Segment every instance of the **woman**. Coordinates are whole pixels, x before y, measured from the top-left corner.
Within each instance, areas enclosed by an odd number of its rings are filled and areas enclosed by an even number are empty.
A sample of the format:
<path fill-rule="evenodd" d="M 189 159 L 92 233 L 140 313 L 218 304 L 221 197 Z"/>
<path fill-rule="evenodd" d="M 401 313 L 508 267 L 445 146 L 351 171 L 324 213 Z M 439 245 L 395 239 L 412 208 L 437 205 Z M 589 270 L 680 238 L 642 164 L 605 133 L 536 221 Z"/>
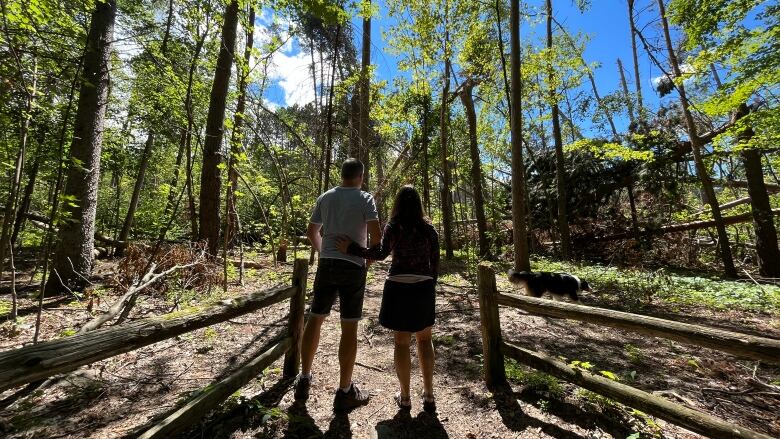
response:
<path fill-rule="evenodd" d="M 396 196 L 389 223 L 385 227 L 381 243 L 369 249 L 360 246 L 347 238 L 340 238 L 337 242 L 339 250 L 345 253 L 373 260 L 382 260 L 392 253 L 392 262 L 384 287 L 379 319 L 381 325 L 394 331 L 394 361 L 400 389 L 394 398 L 400 409 L 411 410 L 410 387 L 410 344 L 412 333 L 416 339 L 424 386 L 423 409 L 429 412 L 435 412 L 433 385 L 434 354 L 431 336 L 431 331 L 435 318 L 435 287 L 438 275 L 439 249 L 437 232 L 425 217 L 419 193 L 411 186 L 403 186 Z"/>

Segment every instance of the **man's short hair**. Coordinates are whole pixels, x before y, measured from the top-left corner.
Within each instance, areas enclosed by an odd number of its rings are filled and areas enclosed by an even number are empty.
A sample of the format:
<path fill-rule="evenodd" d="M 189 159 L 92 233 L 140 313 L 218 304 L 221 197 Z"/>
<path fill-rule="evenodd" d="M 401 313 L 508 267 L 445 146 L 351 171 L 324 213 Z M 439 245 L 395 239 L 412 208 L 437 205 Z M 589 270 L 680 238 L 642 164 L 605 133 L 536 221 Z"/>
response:
<path fill-rule="evenodd" d="M 352 180 L 359 177 L 363 175 L 364 171 L 364 166 L 362 162 L 355 158 L 349 158 L 343 162 L 341 169 L 341 176 L 343 180 Z"/>

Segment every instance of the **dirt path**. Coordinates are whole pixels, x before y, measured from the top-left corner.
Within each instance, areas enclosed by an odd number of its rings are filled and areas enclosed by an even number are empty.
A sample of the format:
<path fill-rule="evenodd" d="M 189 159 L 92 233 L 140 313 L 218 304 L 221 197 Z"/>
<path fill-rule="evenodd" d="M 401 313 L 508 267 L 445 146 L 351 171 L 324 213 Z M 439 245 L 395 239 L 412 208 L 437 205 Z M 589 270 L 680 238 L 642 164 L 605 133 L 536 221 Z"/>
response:
<path fill-rule="evenodd" d="M 359 349 L 354 381 L 373 395 L 369 405 L 337 417 L 331 407 L 338 375 L 338 320 L 336 311 L 324 324 L 320 348 L 315 361 L 312 395 L 305 405 L 292 404 L 291 380 L 281 380 L 278 362 L 225 403 L 222 409 L 182 436 L 196 438 L 314 438 L 323 437 L 366 438 L 625 438 L 638 431 L 645 437 L 694 438 L 699 436 L 615 404 L 606 399 L 516 365 L 507 366 L 513 387 L 492 395 L 481 380 L 481 344 L 476 294 L 462 274 L 467 270 L 458 264 L 444 268 L 449 273 L 437 296 L 437 323 L 435 327 L 437 417 L 425 414 L 417 397 L 411 415 L 400 414 L 391 400 L 397 386 L 392 364 L 392 334 L 376 324 L 386 263 L 372 267 L 359 334 Z M 263 345 L 285 325 L 286 303 L 106 360 L 69 375 L 64 381 L 0 412 L 0 436 L 18 438 L 134 437 L 200 389 L 234 369 L 236 365 L 263 349 Z M 754 389 L 754 379 L 767 384 L 780 378 L 780 370 L 736 359 L 716 352 L 582 323 L 541 318 L 502 308 L 502 328 L 506 339 L 572 360 L 589 361 L 597 371 L 610 370 L 624 382 L 651 391 L 661 391 L 664 396 L 771 435 L 780 437 L 780 421 L 772 408 L 780 405 L 780 397 Z M 780 337 L 771 317 L 736 313 L 714 315 L 702 309 L 684 309 L 685 321 L 718 322 L 720 326 L 742 329 L 748 321 L 752 330 Z M 62 311 L 51 311 L 44 327 L 44 339 L 55 338 L 66 328 L 75 328 L 91 317 L 76 305 L 66 305 Z M 287 282 L 290 268 L 256 270 L 247 286 L 233 290 L 232 295 Z M 165 311 L 165 304 L 152 299 L 139 305 L 137 317 Z M 15 347 L 30 334 L 24 333 L 0 341 L 2 350 Z M 417 395 L 422 386 L 413 348 L 412 388 Z M 608 298 L 586 297 L 585 303 L 621 308 Z M 650 310 L 658 315 L 670 311 L 661 308 Z M 499 278 L 499 289 L 510 288 Z"/>

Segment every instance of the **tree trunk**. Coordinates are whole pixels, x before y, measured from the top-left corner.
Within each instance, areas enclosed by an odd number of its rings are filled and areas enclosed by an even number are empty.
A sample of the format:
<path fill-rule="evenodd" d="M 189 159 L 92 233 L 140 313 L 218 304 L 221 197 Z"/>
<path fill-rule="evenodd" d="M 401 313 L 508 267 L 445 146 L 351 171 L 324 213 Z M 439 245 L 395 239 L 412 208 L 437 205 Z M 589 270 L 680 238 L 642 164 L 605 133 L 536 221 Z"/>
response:
<path fill-rule="evenodd" d="M 505 91 L 510 111 L 511 151 L 511 168 L 512 172 L 511 185 L 513 236 L 514 260 L 514 268 L 519 271 L 530 271 L 530 265 L 527 232 L 526 209 L 526 199 L 527 195 L 524 162 L 523 158 L 522 109 L 522 93 L 520 27 L 520 5 L 519 0 L 512 0 L 510 11 L 510 44 L 511 86 L 506 79 L 506 66 L 502 52 L 502 66 L 505 85 Z M 500 37 L 500 15 L 497 15 L 499 24 L 499 39 Z M 496 8 L 497 14 L 501 11 L 496 1 Z"/>
<path fill-rule="evenodd" d="M 556 92 L 554 88 L 554 70 L 551 62 L 548 68 L 549 88 L 549 97 L 552 108 L 552 118 L 553 136 L 555 147 L 556 179 L 557 189 L 557 213 L 558 223 L 561 245 L 561 257 L 564 259 L 570 259 L 570 233 L 567 215 L 566 175 L 559 115 Z M 553 19 L 552 10 L 552 4 L 551 0 L 546 0 L 547 26 L 547 49 L 553 50 L 553 44 L 552 23 Z"/>
<path fill-rule="evenodd" d="M 239 92 L 230 144 L 230 152 L 228 171 L 228 187 L 226 193 L 226 203 L 227 212 L 225 238 L 225 243 L 228 247 L 232 247 L 238 225 L 238 215 L 235 203 L 235 192 L 238 182 L 237 159 L 240 155 L 244 138 L 243 128 L 246 108 L 246 92 L 249 67 L 254 39 L 254 32 L 255 10 L 254 5 L 249 5 L 249 25 L 246 30 L 246 41 L 243 62 L 243 68 L 237 68 L 239 79 L 238 88 Z"/>
<path fill-rule="evenodd" d="M 126 243 L 134 220 L 134 216 L 137 208 L 146 173 L 154 142 L 154 131 L 150 130 L 141 156 L 137 176 L 127 213 L 121 230 L 117 238 L 118 242 Z M 125 245 L 120 245 L 115 250 L 115 256 L 123 256 Z"/>
<path fill-rule="evenodd" d="M 621 83 L 622 89 L 624 96 L 626 105 L 629 115 L 629 119 L 631 124 L 635 124 L 634 106 L 632 101 L 630 97 L 630 94 L 625 76 L 622 62 L 620 58 L 617 58 L 617 64 Z"/>
<path fill-rule="evenodd" d="M 232 0 L 227 6 L 225 12 L 220 47 L 210 97 L 209 109 L 207 119 L 200 184 L 199 229 L 198 238 L 206 241 L 209 254 L 217 255 L 220 233 L 220 221 L 221 173 L 219 165 L 222 161 L 221 148 L 224 132 L 224 123 L 227 97 L 233 61 L 233 54 L 235 50 L 238 19 L 238 0 Z"/>
<path fill-rule="evenodd" d="M 370 138 L 370 120 L 369 116 L 370 106 L 370 80 L 369 76 L 371 48 L 371 17 L 366 17 L 363 21 L 362 50 L 361 73 L 359 99 L 360 116 L 359 121 L 358 159 L 365 165 L 363 186 L 364 190 L 368 190 L 369 180 L 369 172 L 370 164 L 369 160 Z"/>
<path fill-rule="evenodd" d="M 638 243 L 640 238 L 640 233 L 638 223 L 638 218 L 635 200 L 634 193 L 634 182 L 631 178 L 626 186 L 629 201 L 632 227 L 633 234 Z"/>
<path fill-rule="evenodd" d="M 190 61 L 187 86 L 184 103 L 184 107 L 187 120 L 187 127 L 180 130 L 179 143 L 174 173 L 171 179 L 170 188 L 163 216 L 163 220 L 167 219 L 172 214 L 176 200 L 176 193 L 175 189 L 178 187 L 180 167 L 185 153 L 187 154 L 185 172 L 185 185 L 190 189 L 191 177 L 191 160 L 189 142 L 191 142 L 191 131 L 194 118 L 192 104 L 192 94 L 194 79 L 194 75 L 198 64 L 198 60 L 208 33 L 208 29 L 197 39 L 193 55 Z M 192 211 L 191 220 L 192 237 L 197 236 L 197 224 L 194 219 L 194 201 L 191 205 Z M 164 240 L 167 233 L 167 228 L 163 227 L 160 231 L 158 238 L 160 241 Z"/>
<path fill-rule="evenodd" d="M 190 235 L 192 240 L 194 240 L 199 236 L 198 217 L 194 194 L 193 168 L 194 164 L 194 157 L 192 147 L 192 132 L 194 125 L 192 121 L 188 123 L 186 145 L 185 143 L 186 165 L 185 185 L 187 194 L 190 224 Z M 198 140 L 201 138 L 198 134 Z"/>
<path fill-rule="evenodd" d="M 444 238 L 445 256 L 448 260 L 454 258 L 452 235 L 452 225 L 453 207 L 451 189 L 451 173 L 447 147 L 449 134 L 448 132 L 449 112 L 448 106 L 450 63 L 449 58 L 445 58 L 444 84 L 442 94 L 440 125 L 440 135 L 441 139 L 440 154 L 442 173 L 441 202 L 442 208 L 442 225 Z"/>
<path fill-rule="evenodd" d="M 422 153 L 423 157 L 422 164 L 423 194 L 423 204 L 426 212 L 430 214 L 430 188 L 429 165 L 429 122 L 431 98 L 430 93 L 430 89 L 426 89 L 426 94 L 424 98 L 422 124 Z"/>
<path fill-rule="evenodd" d="M 490 259 L 490 246 L 487 234 L 487 223 L 484 206 L 483 177 L 478 141 L 477 128 L 477 118 L 472 93 L 474 85 L 473 81 L 469 78 L 464 82 L 460 97 L 466 111 L 466 115 L 468 123 L 469 146 L 471 159 L 471 180 L 478 232 L 479 257 L 483 259 Z"/>
<path fill-rule="evenodd" d="M 701 153 L 702 146 L 689 105 L 684 85 L 681 81 L 677 86 L 680 97 L 681 105 L 689 136 L 697 173 L 702 185 L 708 204 L 710 204 L 718 235 L 720 252 L 725 274 L 730 277 L 736 277 L 737 273 L 732 257 L 729 238 L 725 225 L 722 220 L 722 216 L 712 182 Z M 664 5 L 664 0 L 658 0 L 659 9 L 661 14 L 661 20 L 669 59 L 675 80 L 682 76 L 678 61 L 673 47 Z"/>
<path fill-rule="evenodd" d="M 753 220 L 756 238 L 756 247 L 758 259 L 759 272 L 763 276 L 771 278 L 780 278 L 780 251 L 778 247 L 778 239 L 769 198 L 764 182 L 764 178 L 760 153 L 754 149 L 744 149 L 741 154 L 748 183 L 748 191 L 751 201 L 751 212 Z M 752 128 L 748 130 L 740 136 L 742 141 L 752 135 Z"/>
<path fill-rule="evenodd" d="M 631 39 L 632 53 L 634 72 L 634 77 L 636 90 L 637 108 L 637 116 L 639 120 L 643 120 L 643 104 L 641 88 L 641 84 L 639 67 L 638 56 L 636 41 L 636 30 L 634 18 L 634 0 L 628 0 L 628 13 L 630 25 Z"/>
<path fill-rule="evenodd" d="M 29 179 L 23 193 L 21 202 L 18 209 L 11 238 L 11 246 L 15 247 L 18 236 L 24 226 L 25 216 L 28 213 L 40 165 L 41 157 L 42 152 L 39 151 L 30 170 Z M 40 143 L 39 148 L 44 148 Z"/>
<path fill-rule="evenodd" d="M 92 270 L 95 223 L 103 132 L 104 117 L 108 101 L 110 57 L 116 11 L 116 0 L 108 0 L 96 3 L 87 37 L 79 99 L 75 119 L 73 139 L 70 150 L 71 158 L 67 173 L 67 181 L 64 193 L 63 220 L 58 233 L 58 242 L 52 268 L 46 287 L 48 292 L 58 292 L 65 288 L 80 290 L 86 286 Z"/>

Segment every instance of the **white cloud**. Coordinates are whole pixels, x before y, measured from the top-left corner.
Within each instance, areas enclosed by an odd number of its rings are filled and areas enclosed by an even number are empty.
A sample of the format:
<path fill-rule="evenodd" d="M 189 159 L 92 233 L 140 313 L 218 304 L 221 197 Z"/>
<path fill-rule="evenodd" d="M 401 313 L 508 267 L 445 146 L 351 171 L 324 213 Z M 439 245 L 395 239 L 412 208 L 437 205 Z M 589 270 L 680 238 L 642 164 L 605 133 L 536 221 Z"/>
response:
<path fill-rule="evenodd" d="M 269 27 L 275 25 L 281 39 L 284 43 L 282 47 L 277 49 L 273 55 L 268 70 L 268 79 L 271 84 L 277 85 L 282 89 L 284 96 L 283 105 L 288 106 L 297 105 L 302 106 L 315 100 L 314 84 L 311 73 L 311 54 L 307 51 L 302 50 L 299 39 L 292 35 L 291 27 L 293 24 L 284 17 L 275 16 L 268 9 L 264 9 L 256 21 L 256 40 L 261 48 L 270 41 L 272 36 Z M 318 80 L 320 77 L 319 53 L 315 53 Z"/>
<path fill-rule="evenodd" d="M 289 55 L 281 51 L 274 54 L 272 61 L 272 65 L 269 69 L 269 79 L 279 85 L 284 92 L 284 103 L 288 106 L 297 104 L 304 105 L 313 101 L 315 97 L 314 88 L 311 73 L 311 64 L 310 55 L 300 50 L 297 53 Z"/>

